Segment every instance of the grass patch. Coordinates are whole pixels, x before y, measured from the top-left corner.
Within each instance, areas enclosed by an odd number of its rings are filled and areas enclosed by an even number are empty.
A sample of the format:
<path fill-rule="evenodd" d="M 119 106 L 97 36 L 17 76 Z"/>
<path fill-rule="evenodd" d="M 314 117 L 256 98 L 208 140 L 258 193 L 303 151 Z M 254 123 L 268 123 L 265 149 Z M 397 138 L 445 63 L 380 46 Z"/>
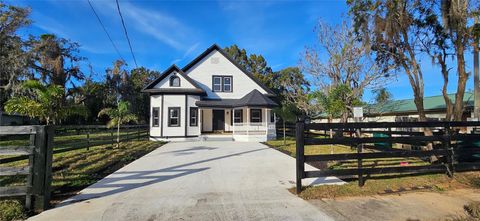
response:
<path fill-rule="evenodd" d="M 26 218 L 26 214 L 23 208 L 23 206 L 19 201 L 15 200 L 2 200 L 4 201 L 0 201 L 0 221 L 22 220 Z"/>
<path fill-rule="evenodd" d="M 120 148 L 112 148 L 112 144 L 107 144 L 91 146 L 88 150 L 84 148 L 67 152 L 59 153 L 53 155 L 52 173 L 52 204 L 55 204 L 75 194 L 82 189 L 94 183 L 131 162 L 165 144 L 161 142 L 148 141 L 143 138 L 143 140 L 134 140 L 121 142 Z M 22 205 L 17 201 L 6 200 L 0 201 L 0 205 L 9 209 L 0 208 L 0 211 L 4 213 L 0 213 L 0 220 L 4 220 L 16 219 L 21 216 L 11 215 L 19 213 L 18 204 L 23 211 Z M 26 176 L 4 176 L 0 178 L 0 186 L 8 186 L 25 185 L 26 180 Z M 1 166 L 12 167 L 22 167 L 28 164 L 28 160 L 22 160 L 14 162 L 2 164 Z M 64 140 L 72 139 L 72 143 L 67 146 L 75 145 L 76 139 L 71 135 L 57 139 Z M 55 146 L 55 149 L 60 148 L 64 148 L 64 146 Z M 20 141 L 8 141 L 9 144 Z M 4 219 L 3 214 L 8 217 Z"/>
<path fill-rule="evenodd" d="M 299 196 L 305 199 L 337 198 L 342 197 L 365 196 L 380 194 L 390 193 L 390 191 L 397 192 L 404 190 L 434 191 L 441 192 L 449 190 L 464 188 L 476 188 L 475 183 L 479 182 L 480 178 L 480 174 L 477 172 L 467 172 L 463 173 L 456 173 L 452 179 L 446 175 L 442 174 L 414 175 L 392 178 L 380 178 L 376 179 L 375 177 L 368 179 L 363 187 L 359 187 L 357 181 L 351 181 L 344 185 L 326 185 L 310 187 L 305 188 L 300 194 Z M 292 187 L 291 192 L 295 191 Z M 478 212 L 479 210 L 474 210 Z"/>
<path fill-rule="evenodd" d="M 334 153 L 334 154 L 341 153 L 353 153 L 357 151 L 350 147 L 342 145 L 305 145 L 305 155 L 329 154 Z M 275 140 L 267 141 L 266 144 L 273 148 L 285 153 L 295 158 L 296 143 L 294 138 L 288 137 L 286 140 L 286 146 L 284 143 L 283 139 L 279 139 Z"/>
<path fill-rule="evenodd" d="M 480 173 L 476 172 L 468 172 L 464 173 L 456 173 L 453 179 L 444 174 L 422 174 L 424 175 L 405 174 L 373 175 L 367 178 L 364 186 L 359 188 L 357 180 L 348 179 L 351 181 L 344 185 L 325 185 L 305 188 L 299 196 L 305 199 L 315 199 L 373 195 L 385 193 L 400 192 L 407 190 L 438 191 L 443 191 L 461 188 L 480 188 Z M 363 160 L 363 168 L 401 166 L 401 164 L 411 166 L 429 165 L 428 161 L 413 157 L 407 158 L 394 158 L 372 159 Z M 347 153 L 353 153 L 357 151 L 347 146 L 339 145 L 305 145 L 305 155 Z M 282 139 L 275 140 L 266 142 L 266 144 L 273 148 L 285 153 L 295 158 L 295 142 L 294 138 L 288 138 L 285 146 Z M 345 161 L 334 161 L 328 162 L 326 166 L 322 167 L 320 162 L 312 164 L 318 168 L 339 169 L 346 169 L 357 168 L 357 160 L 347 160 Z M 368 149 L 364 150 L 373 152 L 378 150 Z M 295 192 L 294 187 L 290 191 Z"/>

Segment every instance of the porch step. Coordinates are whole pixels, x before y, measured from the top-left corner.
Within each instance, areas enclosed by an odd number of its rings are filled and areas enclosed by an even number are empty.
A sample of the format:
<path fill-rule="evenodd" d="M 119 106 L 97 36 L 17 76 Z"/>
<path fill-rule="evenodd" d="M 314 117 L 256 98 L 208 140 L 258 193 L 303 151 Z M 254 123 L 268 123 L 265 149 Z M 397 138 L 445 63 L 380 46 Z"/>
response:
<path fill-rule="evenodd" d="M 200 138 L 203 141 L 234 141 L 233 136 L 231 135 L 201 135 Z"/>

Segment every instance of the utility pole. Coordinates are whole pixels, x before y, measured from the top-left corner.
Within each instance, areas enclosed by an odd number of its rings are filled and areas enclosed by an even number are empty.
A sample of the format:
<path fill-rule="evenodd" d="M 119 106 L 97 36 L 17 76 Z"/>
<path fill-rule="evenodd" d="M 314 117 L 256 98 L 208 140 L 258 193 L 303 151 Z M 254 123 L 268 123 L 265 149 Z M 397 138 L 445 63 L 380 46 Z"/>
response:
<path fill-rule="evenodd" d="M 479 38 L 478 36 L 474 36 L 473 58 L 474 60 L 474 117 L 477 121 L 480 120 L 480 94 L 479 63 Z M 474 23 L 478 25 L 478 16 L 475 16 Z"/>

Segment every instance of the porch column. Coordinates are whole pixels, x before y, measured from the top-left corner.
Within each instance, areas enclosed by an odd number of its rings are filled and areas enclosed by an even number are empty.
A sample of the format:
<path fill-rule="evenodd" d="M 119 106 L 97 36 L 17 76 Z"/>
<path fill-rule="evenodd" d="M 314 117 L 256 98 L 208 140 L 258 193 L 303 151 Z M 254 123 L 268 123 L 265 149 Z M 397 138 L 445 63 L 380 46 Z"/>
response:
<path fill-rule="evenodd" d="M 265 128 L 266 126 L 265 131 L 267 136 L 268 134 L 268 122 L 270 120 L 266 117 L 268 117 L 268 113 L 269 109 L 265 108 L 264 111 L 265 109 L 265 119 L 264 117 L 265 121 L 264 119 L 265 123 Z"/>
<path fill-rule="evenodd" d="M 198 116 L 199 115 L 198 117 L 197 115 L 198 119 L 198 123 L 199 135 L 201 135 L 202 127 L 203 125 L 202 124 L 203 118 L 202 120 L 203 110 L 199 108 Z"/>
<path fill-rule="evenodd" d="M 246 109 L 247 113 L 247 117 L 246 132 L 247 136 L 249 135 L 250 125 L 250 109 L 248 106 Z"/>
<path fill-rule="evenodd" d="M 235 109 L 232 109 L 231 112 L 232 116 L 231 114 L 231 118 L 232 122 L 231 121 L 232 127 L 232 134 L 235 134 Z"/>

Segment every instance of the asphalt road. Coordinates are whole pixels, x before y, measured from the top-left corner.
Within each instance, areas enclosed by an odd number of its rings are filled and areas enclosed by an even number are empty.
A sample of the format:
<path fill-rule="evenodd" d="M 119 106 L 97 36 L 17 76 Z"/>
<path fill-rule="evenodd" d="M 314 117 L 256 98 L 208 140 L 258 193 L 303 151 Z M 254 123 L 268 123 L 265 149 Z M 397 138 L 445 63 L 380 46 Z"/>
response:
<path fill-rule="evenodd" d="M 290 193 L 287 189 L 295 185 L 295 159 L 259 143 L 231 142 L 226 141 L 204 142 L 187 142 L 169 143 L 135 161 L 80 192 L 80 194 L 68 200 L 57 207 L 30 218 L 29 220 L 133 220 L 332 220 L 327 215 L 311 204 Z M 305 182 L 333 183 L 342 181 L 335 178 L 311 180 Z"/>

